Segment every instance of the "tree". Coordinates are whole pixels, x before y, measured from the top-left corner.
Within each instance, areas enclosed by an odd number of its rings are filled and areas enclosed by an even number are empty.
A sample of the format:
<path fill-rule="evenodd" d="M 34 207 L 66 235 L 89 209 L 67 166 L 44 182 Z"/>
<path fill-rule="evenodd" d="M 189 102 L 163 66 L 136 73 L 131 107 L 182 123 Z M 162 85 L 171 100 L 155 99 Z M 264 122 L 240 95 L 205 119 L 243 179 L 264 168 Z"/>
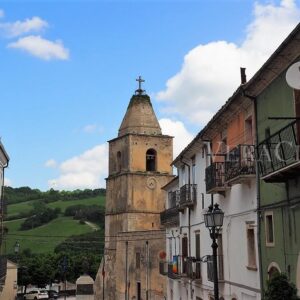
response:
<path fill-rule="evenodd" d="M 287 277 L 285 274 L 281 274 L 277 273 L 268 281 L 267 286 L 267 291 L 266 289 L 264 300 L 298 300 L 300 299 L 297 295 L 297 290 L 294 284 L 289 282 Z"/>

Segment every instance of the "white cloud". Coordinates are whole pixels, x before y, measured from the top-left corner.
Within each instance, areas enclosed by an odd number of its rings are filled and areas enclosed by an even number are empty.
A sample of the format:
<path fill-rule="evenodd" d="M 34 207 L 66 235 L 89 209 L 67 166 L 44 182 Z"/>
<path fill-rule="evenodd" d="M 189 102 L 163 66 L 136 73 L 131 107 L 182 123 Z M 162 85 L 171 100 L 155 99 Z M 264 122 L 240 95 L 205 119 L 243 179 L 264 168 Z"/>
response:
<path fill-rule="evenodd" d="M 96 124 L 89 124 L 85 126 L 84 126 L 82 130 L 83 132 L 88 133 L 99 133 L 103 132 L 103 128 L 99 126 Z"/>
<path fill-rule="evenodd" d="M 22 50 L 32 55 L 44 60 L 53 60 L 51 59 L 67 60 L 69 57 L 69 50 L 65 48 L 62 42 L 58 40 L 54 42 L 43 38 L 40 36 L 31 35 L 26 37 L 21 38 L 15 42 L 9 44 L 7 48 L 13 48 Z"/>
<path fill-rule="evenodd" d="M 0 9 L 0 18 L 4 18 L 5 15 L 4 10 Z"/>
<path fill-rule="evenodd" d="M 4 186 L 12 186 L 12 181 L 8 178 L 4 178 Z"/>
<path fill-rule="evenodd" d="M 297 24 L 300 18 L 300 11 L 293 0 L 283 0 L 278 6 L 270 4 L 264 5 L 256 3 L 254 7 L 254 18 L 247 28 L 244 41 L 239 45 L 226 41 L 213 41 L 207 44 L 197 46 L 185 55 L 183 64 L 181 70 L 167 81 L 165 90 L 161 91 L 157 94 L 157 98 L 165 103 L 164 112 L 171 114 L 177 114 L 190 121 L 197 124 L 204 125 L 231 95 L 240 83 L 239 67 L 246 67 L 248 79 L 253 75 Z"/>
<path fill-rule="evenodd" d="M 182 122 L 178 121 L 174 121 L 170 119 L 164 118 L 159 120 L 160 125 L 162 129 L 163 134 L 174 136 L 173 147 L 173 157 L 175 158 L 182 151 L 184 147 L 186 147 L 189 142 L 193 139 L 193 135 L 187 130 Z"/>
<path fill-rule="evenodd" d="M 69 190 L 89 188 L 94 188 L 105 187 L 104 179 L 107 175 L 108 153 L 108 148 L 106 144 L 102 144 L 94 147 L 77 156 L 71 158 L 61 163 L 59 167 L 60 173 L 59 177 L 48 181 L 48 185 L 53 188 L 61 190 Z"/>
<path fill-rule="evenodd" d="M 57 167 L 57 163 L 54 159 L 50 159 L 45 162 L 45 167 L 52 168 L 56 168 Z"/>
<path fill-rule="evenodd" d="M 18 21 L 11 23 L 0 23 L 0 30 L 8 37 L 14 37 L 34 32 L 39 32 L 48 27 L 48 23 L 44 20 L 39 17 L 32 17 L 31 19 L 27 19 L 23 21 Z M 0 12 L 0 17 L 1 15 L 1 10 Z"/>

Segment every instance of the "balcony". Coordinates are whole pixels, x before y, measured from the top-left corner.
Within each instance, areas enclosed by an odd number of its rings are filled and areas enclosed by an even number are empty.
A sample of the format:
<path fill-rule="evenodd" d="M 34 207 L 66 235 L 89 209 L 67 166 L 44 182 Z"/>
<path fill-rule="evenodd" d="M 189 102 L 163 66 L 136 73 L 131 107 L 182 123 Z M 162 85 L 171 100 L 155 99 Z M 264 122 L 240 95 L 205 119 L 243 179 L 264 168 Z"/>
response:
<path fill-rule="evenodd" d="M 299 149 L 299 122 L 295 121 L 287 125 L 260 143 L 257 147 L 257 155 L 259 170 L 262 179 L 267 182 L 283 182 L 298 175 L 300 170 Z"/>
<path fill-rule="evenodd" d="M 178 263 L 174 265 L 174 263 L 168 263 L 168 274 L 167 272 L 168 278 L 173 279 L 179 279 L 181 278 L 178 267 L 179 267 L 179 263 L 177 262 Z"/>
<path fill-rule="evenodd" d="M 164 261 L 160 261 L 159 264 L 159 270 L 160 274 L 164 276 L 168 274 L 168 263 Z"/>
<path fill-rule="evenodd" d="M 213 282 L 214 280 L 213 260 L 213 256 L 209 255 L 207 259 L 207 275 L 208 281 L 209 281 Z M 223 259 L 223 255 L 219 255 L 217 256 L 218 274 L 218 279 L 219 281 L 223 281 L 224 279 L 224 274 Z"/>
<path fill-rule="evenodd" d="M 160 213 L 160 215 L 161 225 L 166 226 L 178 226 L 179 224 L 179 212 L 178 207 L 172 207 L 174 208 L 170 208 Z"/>
<path fill-rule="evenodd" d="M 179 211 L 183 212 L 186 207 L 193 208 L 196 203 L 197 199 L 197 185 L 195 184 L 184 184 L 180 189 L 179 209 Z"/>
<path fill-rule="evenodd" d="M 215 162 L 208 166 L 205 171 L 206 179 L 206 193 L 211 193 L 211 194 L 224 192 L 227 188 L 225 184 L 225 163 L 223 162 Z"/>
<path fill-rule="evenodd" d="M 239 145 L 231 150 L 227 155 L 225 163 L 225 182 L 229 184 L 234 184 L 241 183 L 247 181 L 255 176 L 255 149 L 254 145 Z"/>
<path fill-rule="evenodd" d="M 186 274 L 188 278 L 195 280 L 201 280 L 201 262 L 199 261 L 195 261 L 195 258 L 190 257 L 188 258 L 187 259 L 186 270 Z"/>

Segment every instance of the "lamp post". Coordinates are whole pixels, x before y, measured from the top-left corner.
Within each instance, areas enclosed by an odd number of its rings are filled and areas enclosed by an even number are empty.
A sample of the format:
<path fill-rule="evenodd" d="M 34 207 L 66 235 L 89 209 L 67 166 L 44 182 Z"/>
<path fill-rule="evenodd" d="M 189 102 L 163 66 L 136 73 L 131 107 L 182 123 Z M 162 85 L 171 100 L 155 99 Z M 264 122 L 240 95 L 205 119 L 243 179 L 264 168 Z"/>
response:
<path fill-rule="evenodd" d="M 18 272 L 17 274 L 18 275 L 19 272 L 19 268 L 21 273 L 21 269 L 19 265 L 19 259 L 20 243 L 17 241 L 16 240 L 14 247 L 14 252 L 16 256 L 16 262 L 18 266 L 17 268 Z M 19 274 L 19 275 L 20 276 L 16 276 L 19 277 L 20 285 L 21 283 L 21 274 Z M 17 278 L 17 282 L 18 282 L 18 278 Z"/>
<path fill-rule="evenodd" d="M 214 298 L 215 300 L 219 300 L 218 276 L 217 255 L 217 251 L 218 245 L 216 241 L 218 237 L 221 228 L 223 224 L 224 212 L 220 209 L 218 204 L 213 205 L 210 205 L 208 210 L 204 215 L 205 226 L 209 229 L 211 239 L 213 241 L 211 246 L 213 251 L 213 266 L 214 288 Z"/>

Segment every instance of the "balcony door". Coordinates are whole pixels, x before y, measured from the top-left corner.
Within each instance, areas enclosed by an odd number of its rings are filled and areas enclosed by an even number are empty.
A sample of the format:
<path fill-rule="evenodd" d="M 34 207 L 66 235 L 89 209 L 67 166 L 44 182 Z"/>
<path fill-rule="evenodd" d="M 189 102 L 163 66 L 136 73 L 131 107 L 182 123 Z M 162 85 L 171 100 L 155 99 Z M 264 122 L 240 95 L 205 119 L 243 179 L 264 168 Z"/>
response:
<path fill-rule="evenodd" d="M 187 263 L 186 259 L 188 255 L 188 239 L 185 235 L 182 239 L 182 273 L 186 273 L 187 267 Z"/>

